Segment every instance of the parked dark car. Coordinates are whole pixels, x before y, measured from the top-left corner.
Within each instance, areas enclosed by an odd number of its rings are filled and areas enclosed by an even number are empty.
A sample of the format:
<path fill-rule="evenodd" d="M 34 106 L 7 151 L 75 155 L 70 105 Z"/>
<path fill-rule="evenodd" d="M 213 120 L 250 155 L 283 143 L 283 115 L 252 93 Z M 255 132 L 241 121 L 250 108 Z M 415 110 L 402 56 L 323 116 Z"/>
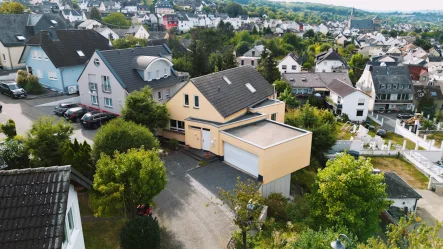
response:
<path fill-rule="evenodd" d="M 70 120 L 68 121 L 78 122 L 82 119 L 80 118 L 89 111 L 87 108 L 79 106 L 80 107 L 76 107 L 68 109 L 64 114 L 65 119 Z"/>
<path fill-rule="evenodd" d="M 397 118 L 400 119 L 404 120 L 405 119 L 409 119 L 415 116 L 411 113 L 399 113 L 398 115 L 397 113 Z"/>
<path fill-rule="evenodd" d="M 376 135 L 380 136 L 381 137 L 385 137 L 387 133 L 386 130 L 382 129 L 378 129 L 376 133 Z"/>
<path fill-rule="evenodd" d="M 66 103 L 62 103 L 57 105 L 54 110 L 54 113 L 59 116 L 63 116 L 66 111 L 71 108 L 78 107 L 78 105 L 74 103 L 68 102 Z"/>
<path fill-rule="evenodd" d="M 0 93 L 9 96 L 13 98 L 25 98 L 27 95 L 26 91 L 15 83 L 16 82 L 0 82 Z"/>
<path fill-rule="evenodd" d="M 95 111 L 91 112 L 89 112 L 84 115 L 81 119 L 81 125 L 86 128 L 96 128 L 100 127 L 100 125 L 104 124 L 113 119 L 117 117 L 116 115 L 107 113 L 102 113 Z"/>

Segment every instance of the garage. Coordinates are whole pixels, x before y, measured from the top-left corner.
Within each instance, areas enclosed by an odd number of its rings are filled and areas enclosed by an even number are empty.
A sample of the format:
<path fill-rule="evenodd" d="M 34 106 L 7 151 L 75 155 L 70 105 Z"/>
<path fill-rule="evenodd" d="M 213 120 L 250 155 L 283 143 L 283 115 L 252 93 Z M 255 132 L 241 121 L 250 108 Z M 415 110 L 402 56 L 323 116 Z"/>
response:
<path fill-rule="evenodd" d="M 226 142 L 224 142 L 224 161 L 253 176 L 258 177 L 258 156 L 242 149 Z"/>

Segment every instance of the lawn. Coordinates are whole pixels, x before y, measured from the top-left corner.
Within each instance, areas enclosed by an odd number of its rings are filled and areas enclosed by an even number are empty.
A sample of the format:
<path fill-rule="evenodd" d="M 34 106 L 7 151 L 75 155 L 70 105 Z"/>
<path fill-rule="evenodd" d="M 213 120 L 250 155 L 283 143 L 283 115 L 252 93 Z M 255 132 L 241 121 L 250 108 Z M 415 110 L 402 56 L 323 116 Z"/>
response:
<path fill-rule="evenodd" d="M 430 140 L 434 139 L 435 141 L 434 146 L 438 148 L 440 148 L 441 144 L 443 140 L 443 133 L 439 132 L 437 133 L 427 134 L 427 136 L 426 140 Z M 420 134 L 421 137 L 423 137 L 423 134 Z"/>
<path fill-rule="evenodd" d="M 352 136 L 350 132 L 342 131 L 341 129 L 344 124 L 345 123 L 340 122 L 336 122 L 336 127 L 337 139 L 340 140 L 349 140 L 351 137 Z"/>
<path fill-rule="evenodd" d="M 380 170 L 385 171 L 394 171 L 410 185 L 414 188 L 419 189 L 427 189 L 429 179 L 423 174 L 413 165 L 401 158 L 389 157 L 372 157 L 371 160 L 374 167 Z"/>
<path fill-rule="evenodd" d="M 392 140 L 392 146 L 391 148 L 393 149 L 394 144 L 397 144 L 402 147 L 403 145 L 403 141 L 406 140 L 406 149 L 409 150 L 414 150 L 415 148 L 415 143 L 410 140 L 399 135 L 394 132 L 387 132 L 386 138 L 385 136 L 384 138 L 386 142 L 386 143 L 390 140 Z"/>
<path fill-rule="evenodd" d="M 120 219 L 109 219 L 97 218 L 93 217 L 93 212 L 89 206 L 89 202 L 87 193 L 79 193 L 79 204 L 82 221 L 83 233 L 84 233 L 85 247 L 89 249 L 98 249 L 105 248 L 114 249 L 119 248 L 119 235 L 120 231 L 124 224 L 124 221 Z"/>

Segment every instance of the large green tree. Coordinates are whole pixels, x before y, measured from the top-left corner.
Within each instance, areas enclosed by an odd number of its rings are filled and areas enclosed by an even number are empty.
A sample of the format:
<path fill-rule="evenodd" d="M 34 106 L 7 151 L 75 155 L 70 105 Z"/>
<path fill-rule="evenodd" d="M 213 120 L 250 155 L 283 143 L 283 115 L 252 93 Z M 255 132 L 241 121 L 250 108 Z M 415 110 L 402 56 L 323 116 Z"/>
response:
<path fill-rule="evenodd" d="M 335 128 L 336 121 L 334 116 L 331 112 L 327 110 L 323 110 L 313 107 L 309 104 L 305 104 L 304 106 L 298 109 L 289 110 L 285 117 L 285 123 L 293 126 L 302 128 L 310 131 L 313 133 L 312 137 L 311 158 L 319 161 L 324 162 L 325 158 L 324 154 L 330 150 L 337 140 L 337 136 Z"/>
<path fill-rule="evenodd" d="M 240 4 L 234 2 L 230 2 L 226 5 L 225 9 L 226 13 L 231 17 L 237 17 L 239 15 L 245 14 L 245 12 Z"/>
<path fill-rule="evenodd" d="M 125 152 L 129 149 L 134 148 L 139 148 L 143 146 L 148 150 L 159 147 L 159 143 L 150 130 L 144 126 L 136 124 L 131 121 L 126 121 L 120 117 L 111 121 L 105 125 L 99 130 L 94 138 L 94 144 L 92 154 L 94 159 L 97 160 L 100 158 L 100 154 L 103 153 L 112 157 L 115 151 L 121 152 Z"/>
<path fill-rule="evenodd" d="M 97 163 L 97 167 L 93 185 L 94 192 L 91 196 L 91 200 L 95 215 L 100 216 L 124 216 L 127 218 L 134 218 L 136 214 L 136 207 L 140 204 L 148 204 L 152 202 L 152 199 L 164 189 L 166 185 L 166 170 L 163 162 L 160 158 L 157 151 L 146 150 L 142 149 L 131 149 L 124 153 L 116 152 L 113 158 L 103 153 Z"/>
<path fill-rule="evenodd" d="M 389 207 L 390 203 L 387 199 L 386 186 L 383 173 L 377 174 L 373 172 L 373 167 L 369 158 L 361 157 L 357 159 L 345 153 L 338 156 L 333 160 L 328 161 L 326 167 L 318 171 L 315 182 L 313 192 L 307 196 L 311 207 L 311 216 L 314 221 L 313 225 L 317 227 L 335 227 L 333 226 L 346 227 L 353 234 L 363 241 L 367 239 L 380 230 L 379 224 L 380 220 L 379 216 L 381 212 L 385 210 Z"/>
<path fill-rule="evenodd" d="M 261 58 L 257 68 L 257 71 L 261 73 L 261 74 L 268 82 L 272 83 L 281 78 L 280 72 L 279 71 L 277 67 L 277 64 L 272 53 L 265 47 L 261 54 Z"/>
<path fill-rule="evenodd" d="M 284 101 L 286 106 L 286 110 L 290 110 L 299 106 L 300 106 L 300 103 L 294 95 L 292 91 L 292 87 L 290 86 L 286 86 L 285 90 L 279 94 L 279 100 Z"/>
<path fill-rule="evenodd" d="M 198 40 L 193 40 L 190 46 L 191 54 L 190 52 L 191 69 L 190 73 L 192 77 L 196 77 L 204 75 L 208 73 L 208 69 L 209 65 L 208 58 L 203 42 Z"/>
<path fill-rule="evenodd" d="M 91 8 L 89 15 L 89 19 L 92 19 L 98 21 L 102 21 L 102 17 L 100 12 L 96 7 L 92 7 L 94 8 Z"/>
<path fill-rule="evenodd" d="M 368 57 L 364 57 L 362 54 L 358 53 L 353 55 L 352 56 L 348 64 L 350 68 L 350 69 L 348 74 L 353 84 L 355 85 L 355 84 L 360 78 L 363 72 L 367 62 L 369 61 L 369 58 Z"/>
<path fill-rule="evenodd" d="M 17 2 L 3 2 L 0 6 L 0 13 L 5 14 L 21 14 L 24 12 L 25 8 L 23 5 Z"/>
<path fill-rule="evenodd" d="M 220 198 L 223 202 L 223 204 L 228 206 L 234 213 L 234 223 L 240 228 L 242 235 L 243 248 L 246 249 L 247 247 L 246 238 L 247 240 L 247 232 L 253 228 L 257 223 L 256 223 L 261 213 L 264 202 L 264 200 L 261 194 L 258 190 L 260 186 L 256 182 L 249 179 L 245 181 L 242 181 L 239 176 L 237 179 L 236 189 L 233 191 L 228 191 L 221 189 L 219 193 Z"/>
<path fill-rule="evenodd" d="M 160 104 L 153 100 L 151 87 L 145 86 L 144 88 L 138 91 L 134 91 L 129 94 L 126 99 L 124 108 L 122 110 L 122 117 L 126 120 L 148 127 L 153 133 L 159 128 L 164 128 L 168 125 L 169 117 L 168 110 L 164 104 Z"/>
<path fill-rule="evenodd" d="M 418 100 L 418 112 L 423 112 L 425 118 L 426 117 L 427 117 L 429 114 L 431 118 L 433 118 L 435 114 L 436 104 L 434 103 L 434 99 L 430 96 L 426 94 Z"/>
<path fill-rule="evenodd" d="M 157 218 L 153 218 L 150 216 L 141 216 L 127 222 L 123 228 L 120 234 L 120 245 L 122 249 L 159 249 L 161 240 L 161 232 L 160 227 L 158 223 Z"/>
<path fill-rule="evenodd" d="M 76 138 L 73 142 L 68 142 L 63 145 L 62 150 L 62 165 L 70 165 L 79 172 L 87 178 L 92 180 L 95 172 L 95 166 L 93 162 L 92 155 L 92 150 L 90 145 L 85 141 L 83 143 L 79 143 Z"/>
<path fill-rule="evenodd" d="M 113 12 L 111 13 L 103 19 L 103 22 L 107 25 L 112 27 L 110 28 L 126 28 L 130 26 L 131 25 L 131 21 L 127 20 L 124 14 L 116 12 Z"/>
<path fill-rule="evenodd" d="M 74 128 L 73 125 L 67 123 L 63 120 L 55 121 L 54 117 L 47 117 L 45 116 L 33 122 L 32 126 L 25 141 L 25 146 L 28 148 L 31 155 L 31 164 L 35 167 L 46 167 L 50 166 L 61 165 L 62 161 L 62 149 L 64 144 L 70 142 L 70 136 L 73 132 Z"/>

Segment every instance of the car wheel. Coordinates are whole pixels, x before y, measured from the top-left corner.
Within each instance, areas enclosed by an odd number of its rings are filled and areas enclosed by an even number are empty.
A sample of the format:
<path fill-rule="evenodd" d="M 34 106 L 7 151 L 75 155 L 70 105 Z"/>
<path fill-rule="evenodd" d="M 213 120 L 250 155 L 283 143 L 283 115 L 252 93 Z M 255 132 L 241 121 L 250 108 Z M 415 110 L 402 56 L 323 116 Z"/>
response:
<path fill-rule="evenodd" d="M 76 118 L 75 118 L 74 122 L 78 123 L 79 121 L 80 123 L 80 118 L 78 117 Z"/>

